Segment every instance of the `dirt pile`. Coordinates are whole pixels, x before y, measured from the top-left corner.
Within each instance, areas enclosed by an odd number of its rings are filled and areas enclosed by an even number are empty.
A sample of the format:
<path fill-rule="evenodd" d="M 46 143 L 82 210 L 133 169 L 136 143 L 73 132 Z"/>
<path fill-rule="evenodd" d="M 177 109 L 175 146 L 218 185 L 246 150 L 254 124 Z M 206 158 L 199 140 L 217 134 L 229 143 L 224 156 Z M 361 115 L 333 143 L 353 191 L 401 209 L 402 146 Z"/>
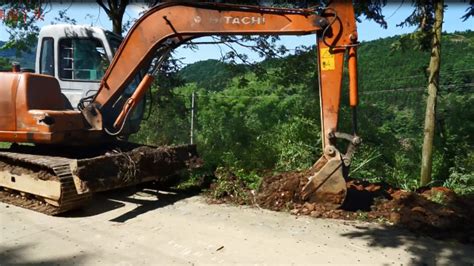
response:
<path fill-rule="evenodd" d="M 395 224 L 400 225 L 418 233 L 424 234 L 441 239 L 455 239 L 462 242 L 474 244 L 474 197 L 461 197 L 456 195 L 448 189 L 439 187 L 417 192 L 410 192 L 398 190 L 391 194 L 392 200 L 381 200 L 374 204 L 370 212 L 376 217 L 382 217 Z"/>
<path fill-rule="evenodd" d="M 301 190 L 307 181 L 307 177 L 311 173 L 308 171 L 301 171 L 303 172 L 283 173 L 265 178 L 262 181 L 257 197 L 257 203 L 262 207 L 273 210 L 278 211 L 286 210 L 287 211 L 294 209 L 295 207 L 304 203 L 301 194 Z"/>
<path fill-rule="evenodd" d="M 77 165 L 73 170 L 73 174 L 81 179 L 84 189 L 91 192 L 98 192 L 118 188 L 150 181 L 154 181 L 163 184 L 173 184 L 176 175 L 182 171 L 199 167 L 200 161 L 197 155 L 196 147 L 193 145 L 183 145 L 181 146 L 165 146 L 159 147 L 139 146 L 130 150 L 122 150 L 118 149 L 106 152 L 102 155 L 94 157 L 81 159 L 77 160 Z"/>
<path fill-rule="evenodd" d="M 467 243 L 474 243 L 474 197 L 460 197 L 450 190 L 442 187 L 421 190 L 416 192 L 409 192 L 393 188 L 383 183 L 375 184 L 357 180 L 351 180 L 347 182 L 347 197 L 341 208 L 334 210 L 328 209 L 320 205 L 303 201 L 300 192 L 311 172 L 307 171 L 300 172 L 290 172 L 264 178 L 256 199 L 258 206 L 277 211 L 288 211 L 295 215 L 309 215 L 314 217 L 355 220 L 386 222 L 402 226 L 411 230 L 437 238 L 448 239 L 454 239 Z"/>
<path fill-rule="evenodd" d="M 335 210 L 313 203 L 304 201 L 301 196 L 301 189 L 305 184 L 309 175 L 314 174 L 309 171 L 302 171 L 298 172 L 288 172 L 275 175 L 270 175 L 263 179 L 258 191 L 250 191 L 234 174 L 218 175 L 221 180 L 212 186 L 209 193 L 213 199 L 209 202 L 216 203 L 227 202 L 241 204 L 254 204 L 264 208 L 276 211 L 287 211 L 294 215 L 307 215 L 318 218 L 324 218 L 369 221 L 391 224 L 403 227 L 418 233 L 440 239 L 451 239 L 466 243 L 474 244 L 474 196 L 468 197 L 460 197 L 447 188 L 439 187 L 410 192 L 394 188 L 384 183 L 371 183 L 359 180 L 348 180 L 347 185 L 347 197 L 341 208 Z"/>

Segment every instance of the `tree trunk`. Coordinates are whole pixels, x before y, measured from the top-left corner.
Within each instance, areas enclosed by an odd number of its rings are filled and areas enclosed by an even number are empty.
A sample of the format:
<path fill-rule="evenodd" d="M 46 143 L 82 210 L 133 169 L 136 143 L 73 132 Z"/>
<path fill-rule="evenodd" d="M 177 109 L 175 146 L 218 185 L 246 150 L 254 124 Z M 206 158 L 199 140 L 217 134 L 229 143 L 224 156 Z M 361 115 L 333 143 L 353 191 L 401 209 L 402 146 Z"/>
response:
<path fill-rule="evenodd" d="M 429 67 L 428 94 L 425 116 L 424 131 L 424 137 L 422 153 L 421 176 L 420 184 L 424 186 L 431 182 L 432 162 L 433 143 L 435 130 L 436 109 L 437 97 L 439 86 L 440 63 L 441 49 L 441 39 L 442 31 L 444 0 L 439 0 L 436 2 L 435 13 L 435 24 L 433 30 L 433 38 L 431 55 Z"/>
<path fill-rule="evenodd" d="M 121 36 L 122 34 L 122 22 L 123 14 L 115 14 L 109 17 L 112 21 L 113 27 L 113 32 L 116 34 Z"/>
<path fill-rule="evenodd" d="M 113 32 L 117 34 L 118 35 L 122 35 L 122 30 L 123 24 L 122 26 L 123 17 L 126 8 L 129 3 L 129 0 L 108 0 L 107 3 L 102 2 L 105 0 L 96 0 L 100 7 L 104 9 L 109 18 L 112 22 L 113 28 Z"/>

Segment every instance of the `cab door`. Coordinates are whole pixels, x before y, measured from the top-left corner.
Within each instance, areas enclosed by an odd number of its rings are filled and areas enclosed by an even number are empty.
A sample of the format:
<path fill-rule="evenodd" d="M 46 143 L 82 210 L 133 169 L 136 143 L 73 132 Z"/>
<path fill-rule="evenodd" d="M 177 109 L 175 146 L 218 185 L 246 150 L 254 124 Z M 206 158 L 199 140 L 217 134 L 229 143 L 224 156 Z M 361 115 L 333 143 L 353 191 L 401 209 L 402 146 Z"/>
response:
<path fill-rule="evenodd" d="M 99 38 L 90 37 L 88 38 L 60 38 L 57 42 L 57 54 L 58 56 L 56 74 L 63 94 L 67 97 L 73 108 L 77 108 L 78 104 L 82 98 L 95 95 L 98 89 L 100 81 L 108 66 L 109 60 L 103 43 Z"/>

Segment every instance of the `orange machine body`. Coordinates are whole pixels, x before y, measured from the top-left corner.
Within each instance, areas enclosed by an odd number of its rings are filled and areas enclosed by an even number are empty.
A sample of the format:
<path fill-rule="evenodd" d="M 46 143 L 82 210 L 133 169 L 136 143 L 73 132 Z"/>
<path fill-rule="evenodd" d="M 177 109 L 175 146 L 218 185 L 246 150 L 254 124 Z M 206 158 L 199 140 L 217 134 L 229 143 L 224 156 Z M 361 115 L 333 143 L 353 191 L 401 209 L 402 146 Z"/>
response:
<path fill-rule="evenodd" d="M 81 141 L 87 138 L 87 135 L 100 134 L 100 132 L 95 132 L 88 130 L 84 130 L 87 126 L 80 111 L 70 110 L 66 109 L 66 101 L 60 90 L 59 84 L 55 78 L 49 76 L 29 73 L 10 73 L 4 72 L 0 74 L 0 84 L 0 140 L 7 142 L 19 142 L 48 143 L 53 144 L 57 143 Z"/>

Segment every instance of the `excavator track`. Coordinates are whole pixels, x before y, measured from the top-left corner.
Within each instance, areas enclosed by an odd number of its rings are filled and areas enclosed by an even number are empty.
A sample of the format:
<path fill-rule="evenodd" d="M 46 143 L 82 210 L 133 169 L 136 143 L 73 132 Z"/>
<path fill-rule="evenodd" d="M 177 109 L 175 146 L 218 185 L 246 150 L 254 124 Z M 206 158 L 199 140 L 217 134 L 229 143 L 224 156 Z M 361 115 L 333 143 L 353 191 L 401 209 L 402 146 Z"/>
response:
<path fill-rule="evenodd" d="M 77 209 L 86 204 L 94 193 L 110 190 L 152 181 L 162 184 L 170 184 L 180 172 L 200 167 L 202 162 L 198 156 L 195 145 L 166 146 L 156 147 L 130 143 L 111 143 L 108 145 L 85 148 L 69 147 L 13 145 L 10 149 L 0 149 L 0 201 L 47 214 L 56 215 L 70 210 Z"/>
<path fill-rule="evenodd" d="M 2 191 L 0 191 L 0 201 L 24 208 L 29 209 L 49 215 L 56 215 L 70 210 L 79 208 L 87 203 L 91 197 L 91 193 L 77 194 L 70 166 L 71 159 L 51 156 L 28 154 L 24 154 L 6 151 L 0 151 L 0 187 L 2 187 Z M 59 194 L 55 195 L 56 199 L 37 194 L 31 191 L 37 182 L 43 182 L 47 185 L 52 184 L 59 188 Z M 23 183 L 19 185 L 12 185 L 12 183 Z M 33 181 L 33 185 L 28 183 Z"/>

